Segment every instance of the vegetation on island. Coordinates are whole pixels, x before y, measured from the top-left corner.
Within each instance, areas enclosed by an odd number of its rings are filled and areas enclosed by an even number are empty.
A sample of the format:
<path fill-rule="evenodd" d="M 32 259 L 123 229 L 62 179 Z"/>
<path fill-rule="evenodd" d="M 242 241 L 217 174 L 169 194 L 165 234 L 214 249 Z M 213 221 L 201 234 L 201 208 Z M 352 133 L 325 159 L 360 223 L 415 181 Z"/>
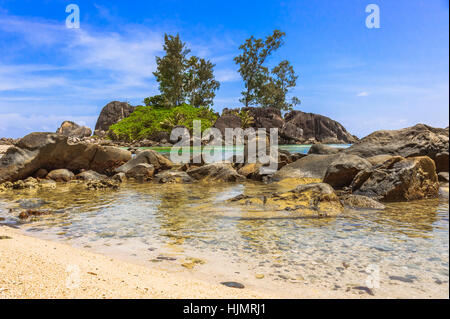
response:
<path fill-rule="evenodd" d="M 160 94 L 144 98 L 144 106 L 138 106 L 131 115 L 110 127 L 110 137 L 127 141 L 149 138 L 159 131 L 170 132 L 174 126 L 182 125 L 192 130 L 193 120 L 202 120 L 202 130 L 213 126 L 218 116 L 211 108 L 217 91 L 220 87 L 220 83 L 214 78 L 214 65 L 211 61 L 191 55 L 191 51 L 181 39 L 178 34 L 174 36 L 165 34 L 163 48 L 165 53 L 164 57 L 156 57 L 156 70 L 153 74 L 158 82 Z M 271 54 L 283 45 L 285 33 L 275 29 L 274 33 L 264 39 L 256 39 L 252 36 L 238 48 L 243 52 L 234 59 L 239 68 L 245 87 L 240 101 L 246 106 L 273 107 L 283 110 L 290 110 L 300 102 L 295 96 L 289 100 L 287 96 L 291 88 L 295 87 L 298 77 L 289 61 L 284 60 L 271 69 L 266 65 Z M 245 128 L 254 124 L 254 120 L 248 111 L 241 110 L 235 114 L 240 117 Z"/>

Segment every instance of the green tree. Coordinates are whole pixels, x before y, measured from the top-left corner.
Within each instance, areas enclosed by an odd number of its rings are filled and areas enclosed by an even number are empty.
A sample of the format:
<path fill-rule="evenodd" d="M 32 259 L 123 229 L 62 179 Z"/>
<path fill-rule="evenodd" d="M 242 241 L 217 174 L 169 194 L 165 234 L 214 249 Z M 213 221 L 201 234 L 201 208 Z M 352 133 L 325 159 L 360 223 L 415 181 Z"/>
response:
<path fill-rule="evenodd" d="M 262 85 L 259 92 L 258 101 L 262 107 L 274 107 L 283 110 L 292 110 L 294 106 L 300 103 L 300 100 L 296 97 L 292 97 L 290 101 L 287 100 L 287 95 L 290 89 L 296 86 L 296 82 L 298 78 L 291 64 L 286 60 L 284 60 L 271 70 L 271 75 L 266 83 Z"/>
<path fill-rule="evenodd" d="M 283 110 L 290 110 L 301 101 L 296 96 L 287 101 L 287 95 L 290 89 L 295 87 L 297 79 L 298 79 L 291 64 L 285 60 L 281 62 L 270 71 L 265 65 L 271 54 L 284 44 L 284 40 L 285 33 L 278 30 L 274 30 L 272 35 L 268 36 L 265 40 L 260 39 L 256 39 L 252 36 L 242 45 L 239 48 L 243 53 L 233 60 L 240 66 L 239 71 L 244 81 L 246 90 L 242 92 L 243 97 L 240 101 L 246 106 L 253 105 L 258 105 L 264 107 L 274 107 Z"/>
<path fill-rule="evenodd" d="M 256 105 L 258 101 L 259 92 L 262 87 L 269 79 L 268 68 L 264 64 L 267 60 L 269 56 L 283 44 L 283 40 L 285 33 L 278 30 L 275 30 L 271 36 L 266 37 L 266 39 L 256 39 L 252 36 L 248 39 L 239 48 L 243 53 L 233 59 L 239 66 L 239 72 L 243 78 L 246 90 L 242 92 L 243 97 L 240 101 L 246 106 L 252 105 Z"/>
<path fill-rule="evenodd" d="M 190 50 L 186 48 L 186 44 L 181 41 L 179 35 L 174 36 L 165 34 L 164 37 L 164 44 L 163 48 L 166 53 L 165 57 L 156 57 L 157 68 L 156 72 L 153 73 L 159 84 L 159 89 L 163 97 L 167 100 L 167 104 L 172 107 L 182 104 L 185 100 L 186 94 L 183 88 L 185 81 L 185 72 L 188 62 L 187 56 L 190 52 Z"/>
<path fill-rule="evenodd" d="M 213 100 L 215 96 L 215 91 L 219 89 L 220 83 L 215 80 L 213 69 L 215 65 L 204 59 L 199 59 L 198 57 L 192 56 L 189 60 L 186 75 L 185 91 L 188 99 L 188 103 L 196 107 L 203 106 L 208 106 L 213 104 Z"/>

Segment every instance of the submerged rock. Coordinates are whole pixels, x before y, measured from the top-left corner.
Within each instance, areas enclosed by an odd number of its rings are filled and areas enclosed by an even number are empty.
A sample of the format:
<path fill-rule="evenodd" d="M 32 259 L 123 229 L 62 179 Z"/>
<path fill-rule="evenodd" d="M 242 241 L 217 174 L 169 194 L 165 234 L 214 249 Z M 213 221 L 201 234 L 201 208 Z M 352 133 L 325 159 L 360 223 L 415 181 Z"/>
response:
<path fill-rule="evenodd" d="M 384 201 L 407 201 L 428 198 L 437 198 L 439 191 L 439 185 L 434 162 L 427 156 L 406 158 L 396 157 L 385 163 L 370 170 L 361 171 L 355 178 L 351 185 L 354 194 L 367 196 Z"/>
<path fill-rule="evenodd" d="M 380 210 L 385 209 L 385 205 L 373 199 L 366 196 L 359 195 L 347 194 L 348 195 L 339 196 L 341 203 L 345 206 L 352 208 L 373 209 L 375 209 Z"/>
<path fill-rule="evenodd" d="M 120 183 L 114 180 L 110 179 L 104 179 L 106 180 L 96 181 L 88 181 L 86 185 L 86 188 L 89 190 L 103 190 L 110 189 L 115 190 L 119 189 L 120 185 Z"/>
<path fill-rule="evenodd" d="M 155 178 L 156 182 L 161 183 L 190 183 L 194 182 L 194 179 L 189 176 L 186 172 L 176 170 L 178 171 L 164 171 L 155 175 Z"/>
<path fill-rule="evenodd" d="M 212 181 L 235 182 L 244 181 L 245 177 L 237 173 L 230 164 L 222 163 L 212 163 L 214 164 L 209 164 L 201 167 L 189 169 L 187 172 L 188 175 L 193 178 L 199 180 Z"/>
<path fill-rule="evenodd" d="M 29 209 L 29 210 L 24 211 L 20 213 L 19 212 L 18 218 L 21 219 L 26 219 L 30 217 L 33 217 L 45 215 L 49 215 L 51 213 L 48 211 L 43 211 L 33 210 Z"/>
<path fill-rule="evenodd" d="M 277 193 L 265 196 L 254 196 L 240 195 L 230 200 L 231 202 L 235 202 L 246 205 L 262 206 L 279 211 L 297 212 L 306 216 L 323 217 L 336 216 L 343 211 L 343 206 L 333 189 L 330 185 L 323 183 L 311 183 L 309 184 L 299 185 L 294 189 L 290 191 L 282 193 Z"/>

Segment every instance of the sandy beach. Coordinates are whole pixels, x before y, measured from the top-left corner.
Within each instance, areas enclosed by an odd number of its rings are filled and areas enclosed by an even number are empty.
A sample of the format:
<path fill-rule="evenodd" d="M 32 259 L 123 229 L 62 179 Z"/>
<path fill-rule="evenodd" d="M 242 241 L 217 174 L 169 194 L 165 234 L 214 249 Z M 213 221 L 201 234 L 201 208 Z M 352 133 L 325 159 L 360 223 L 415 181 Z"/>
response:
<path fill-rule="evenodd" d="M 177 275 L 124 262 L 61 244 L 42 240 L 22 235 L 19 230 L 1 226 L 0 231 L 0 298 L 274 298 L 272 296 L 246 289 L 235 289 L 182 277 Z"/>

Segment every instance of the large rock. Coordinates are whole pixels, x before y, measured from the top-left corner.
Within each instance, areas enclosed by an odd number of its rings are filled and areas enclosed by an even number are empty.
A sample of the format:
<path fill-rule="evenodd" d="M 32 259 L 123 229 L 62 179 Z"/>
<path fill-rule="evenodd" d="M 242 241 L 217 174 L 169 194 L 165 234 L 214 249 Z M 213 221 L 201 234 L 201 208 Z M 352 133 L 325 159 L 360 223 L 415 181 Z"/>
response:
<path fill-rule="evenodd" d="M 439 189 L 438 177 L 436 173 L 434 161 L 425 155 L 418 157 L 405 158 L 397 157 L 393 161 L 388 161 L 381 165 L 374 167 L 370 170 L 365 170 L 358 173 L 351 185 L 354 194 L 367 196 L 378 200 L 387 201 L 406 201 L 438 197 Z"/>
<path fill-rule="evenodd" d="M 48 173 L 47 178 L 53 180 L 57 182 L 67 182 L 73 179 L 74 175 L 72 172 L 66 169 L 55 169 L 57 170 L 52 170 L 52 171 Z"/>
<path fill-rule="evenodd" d="M 356 155 L 363 157 L 371 157 L 384 154 L 391 155 L 396 155 L 404 157 L 427 156 L 435 161 L 437 154 L 448 152 L 449 146 L 449 133 L 447 129 L 435 128 L 422 124 L 418 124 L 414 126 L 398 130 L 385 130 L 377 131 L 367 136 L 355 143 L 350 147 L 342 151 L 344 153 Z M 448 168 L 448 159 L 447 166 Z"/>
<path fill-rule="evenodd" d="M 293 123 L 287 122 L 289 123 L 284 123 L 282 127 L 279 132 L 280 136 L 286 140 L 290 141 L 291 140 L 298 142 L 301 142 L 303 139 L 303 129 L 297 126 Z"/>
<path fill-rule="evenodd" d="M 341 124 L 329 118 L 322 115 L 311 113 L 306 113 L 299 111 L 291 111 L 285 115 L 284 122 L 285 120 L 286 125 L 289 123 L 301 129 L 302 129 L 303 135 L 298 137 L 304 140 L 313 139 L 319 142 L 326 143 L 355 143 L 358 139 L 349 133 Z"/>
<path fill-rule="evenodd" d="M 128 117 L 135 109 L 135 107 L 130 105 L 125 102 L 114 101 L 107 104 L 102 110 L 97 121 L 95 128 L 96 131 L 107 131 L 111 125 L 116 123 L 122 119 Z"/>
<path fill-rule="evenodd" d="M 16 146 L 9 148 L 7 152 L 0 160 L 0 183 L 7 181 L 15 181 L 26 178 L 36 172 L 41 168 L 50 171 L 56 169 L 65 168 L 72 171 L 78 171 L 91 169 L 101 173 L 107 173 L 126 162 L 131 158 L 131 153 L 127 151 L 111 147 L 105 147 L 97 145 L 77 144 L 68 144 L 68 137 L 60 134 L 39 132 L 29 134 L 20 140 Z"/>
<path fill-rule="evenodd" d="M 449 152 L 443 152 L 436 154 L 435 161 L 436 167 L 436 171 L 439 172 L 449 172 Z"/>
<path fill-rule="evenodd" d="M 330 164 L 340 156 L 338 154 L 324 155 L 316 154 L 312 154 L 304 157 L 294 162 L 283 167 L 273 175 L 274 180 L 281 180 L 287 178 L 312 178 L 323 179 Z"/>
<path fill-rule="evenodd" d="M 156 172 L 172 168 L 173 164 L 170 160 L 155 151 L 151 150 L 146 150 L 138 154 L 132 159 L 126 163 L 119 167 L 115 169 L 116 174 L 121 172 L 126 173 L 131 169 L 137 165 L 142 163 L 147 164 L 151 164 L 154 168 Z"/>
<path fill-rule="evenodd" d="M 245 107 L 240 110 L 248 112 L 254 118 L 254 123 L 253 127 L 260 128 L 265 128 L 269 129 L 272 128 L 276 128 L 281 129 L 285 122 L 282 117 L 280 110 L 275 108 L 270 107 L 266 108 L 258 107 Z"/>
<path fill-rule="evenodd" d="M 310 148 L 308 152 L 308 154 L 321 154 L 325 155 L 330 154 L 335 154 L 339 152 L 340 150 L 338 148 L 323 144 L 313 144 Z"/>
<path fill-rule="evenodd" d="M 127 150 L 111 146 L 104 146 L 97 148 L 95 155 L 89 165 L 92 170 L 105 174 L 113 174 L 116 168 L 122 165 L 127 162 L 131 159 L 131 153 Z"/>
<path fill-rule="evenodd" d="M 225 130 L 226 128 L 230 128 L 234 129 L 235 128 L 241 128 L 241 119 L 237 115 L 230 113 L 225 113 L 217 119 L 214 125 L 214 127 L 220 130 L 223 136 L 225 136 Z"/>
<path fill-rule="evenodd" d="M 70 137 L 75 137 L 79 138 L 88 137 L 92 135 L 92 133 L 91 129 L 85 126 L 81 126 L 71 121 L 64 121 L 58 129 L 57 129 L 56 133 L 64 135 Z"/>
<path fill-rule="evenodd" d="M 140 163 L 130 169 L 126 172 L 126 177 L 136 179 L 140 181 L 146 181 L 150 180 L 153 176 L 155 171 L 155 169 L 152 164 L 144 163 Z"/>
<path fill-rule="evenodd" d="M 222 163 L 214 163 L 195 168 L 189 169 L 187 172 L 188 175 L 193 178 L 198 180 L 213 181 L 235 182 L 244 181 L 245 177 L 237 173 L 230 164 Z"/>
<path fill-rule="evenodd" d="M 296 212 L 306 216 L 323 217 L 329 217 L 339 215 L 343 210 L 343 206 L 333 189 L 330 185 L 322 183 L 311 183 L 297 186 L 295 189 L 284 193 L 278 194 L 277 193 L 266 196 L 254 196 L 240 195 L 230 200 L 231 202 L 235 202 L 246 205 L 263 206 L 267 209 L 278 211 L 283 211 Z"/>
<path fill-rule="evenodd" d="M 349 186 L 352 182 L 354 178 L 359 172 L 363 170 L 368 170 L 372 168 L 372 164 L 366 160 L 356 155 L 352 155 L 342 154 L 329 165 L 325 174 L 323 182 L 329 184 L 336 189 Z"/>

